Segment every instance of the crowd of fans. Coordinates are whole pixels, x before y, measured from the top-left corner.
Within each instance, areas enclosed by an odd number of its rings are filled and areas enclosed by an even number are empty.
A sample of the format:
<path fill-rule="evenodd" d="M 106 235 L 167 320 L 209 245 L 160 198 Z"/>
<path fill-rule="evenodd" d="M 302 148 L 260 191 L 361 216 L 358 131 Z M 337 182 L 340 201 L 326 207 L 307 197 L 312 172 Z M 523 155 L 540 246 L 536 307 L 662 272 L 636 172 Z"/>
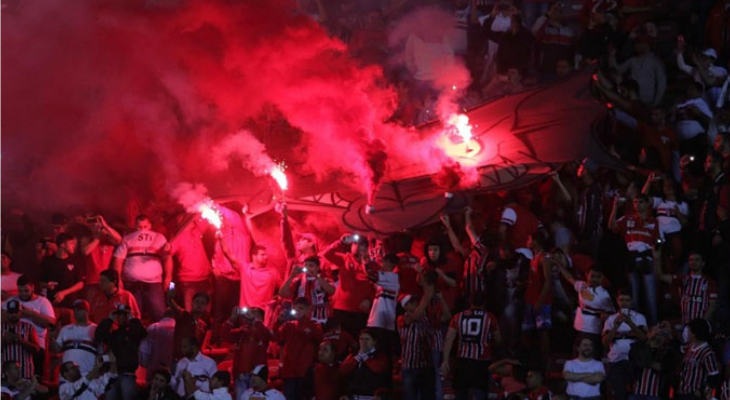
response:
<path fill-rule="evenodd" d="M 371 1 L 300 1 L 301 11 L 312 15 L 331 34 L 346 42 L 352 55 L 366 63 L 381 63 L 401 95 L 396 119 L 408 124 L 425 122 L 435 115 L 432 64 L 437 58 L 458 60 L 468 66 L 473 82 L 462 98 L 465 108 L 584 70 L 592 71 L 591 89 L 609 111 L 599 127 L 602 141 L 626 168 L 611 171 L 588 159 L 568 163 L 539 183 L 507 193 L 477 195 L 463 212 L 442 216 L 440 223 L 379 240 L 348 233 L 324 247 L 312 233 L 292 232 L 286 207 L 280 208 L 285 265 L 270 265 L 266 248 L 254 243 L 244 224 L 227 226 L 217 233 L 196 216 L 179 222 L 175 234 L 140 214 L 132 227 L 92 215 L 70 219 L 55 213 L 50 236 L 18 208 L 4 212 L 2 267 L 2 395 L 14 399 L 107 400 L 249 399 L 326 400 L 484 398 L 527 399 L 730 399 L 730 147 L 727 63 L 730 15 L 729 0 L 581 0 L 550 2 L 538 0 Z M 401 17 L 427 4 L 454 11 L 459 40 L 413 34 L 405 44 L 406 66 L 389 64 L 387 32 Z"/>

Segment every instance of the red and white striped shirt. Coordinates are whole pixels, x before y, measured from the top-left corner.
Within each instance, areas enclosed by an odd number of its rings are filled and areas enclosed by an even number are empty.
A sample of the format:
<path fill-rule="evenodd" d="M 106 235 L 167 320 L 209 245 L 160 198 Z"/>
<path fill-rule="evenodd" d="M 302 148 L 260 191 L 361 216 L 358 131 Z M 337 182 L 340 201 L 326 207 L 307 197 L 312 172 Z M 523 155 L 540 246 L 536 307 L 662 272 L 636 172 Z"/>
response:
<path fill-rule="evenodd" d="M 719 374 L 719 369 L 715 354 L 706 342 L 698 346 L 690 346 L 686 351 L 684 356 L 679 393 L 684 394 L 694 394 L 694 392 L 705 388 L 707 383 L 706 381 L 708 376 L 713 376 Z"/>
<path fill-rule="evenodd" d="M 433 336 L 431 333 L 431 327 L 425 314 L 420 320 L 413 321 L 407 326 L 404 318 L 407 314 L 399 317 L 397 323 L 401 341 L 402 361 L 402 369 L 433 368 L 432 346 Z"/>
<path fill-rule="evenodd" d="M 483 310 L 470 309 L 454 315 L 450 323 L 450 329 L 456 329 L 459 346 L 458 344 L 458 358 L 477 360 L 491 360 L 492 350 L 491 342 L 493 333 L 498 330 L 497 319 L 490 313 Z"/>
<path fill-rule="evenodd" d="M 464 295 L 467 299 L 475 292 L 484 290 L 484 285 L 483 272 L 489 256 L 489 250 L 481 241 L 477 241 L 473 246 L 469 255 L 465 262 L 463 281 L 463 287 Z"/>
<path fill-rule="evenodd" d="M 305 274 L 301 274 L 292 282 L 292 286 L 297 297 L 302 297 L 306 298 L 310 301 L 311 307 L 310 317 L 314 321 L 321 324 L 325 324 L 329 316 L 329 297 L 322 288 L 318 279 L 312 276 Z M 322 278 L 331 284 L 333 283 L 328 279 Z"/>
<path fill-rule="evenodd" d="M 8 334 L 12 332 L 16 334 L 21 338 L 32 343 L 38 344 L 37 336 L 34 325 L 24 321 L 20 321 L 16 323 L 2 323 L 2 354 L 1 359 L 3 363 L 7 361 L 14 361 L 19 362 L 21 377 L 25 379 L 32 379 L 34 373 L 33 354 L 18 342 L 13 343 L 6 339 Z"/>
<path fill-rule="evenodd" d="M 641 374 L 636 382 L 634 394 L 638 395 L 659 397 L 660 381 L 661 377 L 657 372 L 650 368 L 643 368 Z"/>
<path fill-rule="evenodd" d="M 687 324 L 694 319 L 699 318 L 703 318 L 709 308 L 711 301 L 717 301 L 718 296 L 715 282 L 702 275 L 675 275 L 672 279 L 680 282 L 681 300 L 682 323 Z"/>

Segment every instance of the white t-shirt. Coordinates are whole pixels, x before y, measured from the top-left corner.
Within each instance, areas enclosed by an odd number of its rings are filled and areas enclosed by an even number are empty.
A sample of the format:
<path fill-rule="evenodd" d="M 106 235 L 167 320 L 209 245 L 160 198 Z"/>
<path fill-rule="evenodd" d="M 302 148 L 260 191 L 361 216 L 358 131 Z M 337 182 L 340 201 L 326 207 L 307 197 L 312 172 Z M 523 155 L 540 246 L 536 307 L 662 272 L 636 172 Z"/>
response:
<path fill-rule="evenodd" d="M 605 370 L 603 364 L 596 360 L 592 359 L 588 361 L 580 361 L 578 358 L 567 361 L 564 366 L 563 371 L 564 372 L 587 374 L 601 373 L 605 375 Z M 590 384 L 582 382 L 574 382 L 568 381 L 568 384 L 566 392 L 569 396 L 590 397 L 600 396 L 600 384 Z"/>
<path fill-rule="evenodd" d="M 122 274 L 123 281 L 133 282 L 162 283 L 163 266 L 162 262 L 169 255 L 170 247 L 164 235 L 150 230 L 139 230 L 125 236 L 114 252 L 114 257 L 118 258 L 125 259 Z"/>
<path fill-rule="evenodd" d="M 2 303 L 2 309 L 7 310 L 7 301 L 14 299 L 20 302 L 22 307 L 50 317 L 55 318 L 55 315 L 53 307 L 50 301 L 46 297 L 38 296 L 33 300 L 26 302 L 22 301 L 19 297 L 14 296 Z M 44 349 L 46 348 L 46 341 L 47 329 L 34 324 L 33 321 L 26 317 L 22 317 L 21 320 L 34 325 L 40 347 Z"/>
<path fill-rule="evenodd" d="M 574 288 L 579 296 L 579 304 L 574 321 L 574 330 L 581 332 L 595 334 L 601 334 L 602 322 L 600 316 L 600 312 L 611 313 L 615 311 L 610 294 L 601 286 L 593 288 L 589 287 L 585 281 L 575 281 Z"/>
<path fill-rule="evenodd" d="M 676 129 L 679 140 L 685 140 L 690 139 L 700 134 L 705 132 L 705 128 L 696 120 L 682 120 L 677 122 Z M 678 110 L 686 107 L 693 106 L 697 107 L 699 111 L 707 116 L 707 117 L 712 118 L 713 114 L 709 106 L 705 100 L 701 98 L 694 98 L 680 104 L 676 107 Z"/>
<path fill-rule="evenodd" d="M 276 400 L 286 400 L 283 394 L 279 391 L 275 389 L 270 388 L 264 392 L 260 392 L 256 391 L 252 388 L 250 388 L 243 393 L 241 400 L 249 400 L 253 399 L 257 400 L 261 399 Z"/>
<path fill-rule="evenodd" d="M 629 338 L 624 339 L 615 339 L 610 345 L 610 349 L 607 357 L 611 363 L 628 360 L 631 346 L 636 340 Z M 645 316 L 643 314 L 629 310 L 622 310 L 623 313 L 627 313 L 636 326 L 640 326 L 647 327 Z M 618 315 L 618 313 L 612 315 L 607 318 L 604 324 L 603 331 L 604 333 L 613 329 L 615 319 Z M 627 323 L 623 322 L 616 331 L 616 336 L 619 337 L 624 336 L 630 332 L 631 328 Z"/>
<path fill-rule="evenodd" d="M 203 379 L 196 379 L 196 387 L 204 392 L 209 391 L 209 380 L 218 371 L 216 362 L 211 358 L 199 352 L 192 361 L 185 357 L 181 358 L 177 363 L 175 367 L 175 372 L 170 383 L 171 387 L 181 396 L 185 396 L 185 389 L 184 385 L 183 372 L 188 371 L 194 377 L 207 377 Z"/>
<path fill-rule="evenodd" d="M 94 336 L 97 325 L 92 323 L 86 326 L 81 326 L 74 324 L 64 326 L 60 331 L 56 341 L 59 346 L 63 349 L 63 362 L 72 361 L 78 365 L 83 376 L 92 370 L 95 364 L 95 359 L 97 351 L 96 345 L 94 342 Z"/>
<path fill-rule="evenodd" d="M 396 327 L 396 300 L 398 295 L 399 285 L 399 281 L 398 274 L 394 272 L 384 272 L 380 271 L 378 275 L 376 296 L 372 305 L 367 325 L 369 327 L 377 327 L 395 331 Z"/>
<path fill-rule="evenodd" d="M 1 286 L 1 290 L 6 293 L 12 296 L 17 295 L 18 292 L 17 287 L 17 280 L 21 275 L 21 274 L 11 271 L 10 274 L 0 276 Z"/>
<path fill-rule="evenodd" d="M 652 197 L 653 207 L 657 213 L 657 219 L 661 236 L 664 237 L 664 234 L 669 234 L 681 231 L 682 227 L 680 222 L 674 209 L 678 205 L 679 212 L 686 216 L 689 214 L 689 205 L 685 202 L 678 203 L 675 201 L 671 201 L 656 197 Z"/>

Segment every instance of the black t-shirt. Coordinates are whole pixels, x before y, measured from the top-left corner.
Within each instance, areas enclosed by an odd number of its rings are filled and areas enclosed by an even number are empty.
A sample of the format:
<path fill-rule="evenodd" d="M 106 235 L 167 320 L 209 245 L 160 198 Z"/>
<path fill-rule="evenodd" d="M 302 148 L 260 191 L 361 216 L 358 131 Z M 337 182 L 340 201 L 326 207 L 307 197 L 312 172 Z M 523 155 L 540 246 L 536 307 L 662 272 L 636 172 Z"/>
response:
<path fill-rule="evenodd" d="M 84 267 L 83 263 L 76 257 L 70 257 L 63 259 L 53 256 L 49 256 L 44 258 L 41 264 L 41 282 L 56 282 L 57 284 L 53 289 L 49 286 L 46 297 L 52 302 L 55 296 L 58 292 L 69 288 L 78 282 L 85 280 Z M 78 292 L 66 297 L 60 306 L 65 307 L 70 307 L 73 301 L 77 298 L 80 292 Z"/>

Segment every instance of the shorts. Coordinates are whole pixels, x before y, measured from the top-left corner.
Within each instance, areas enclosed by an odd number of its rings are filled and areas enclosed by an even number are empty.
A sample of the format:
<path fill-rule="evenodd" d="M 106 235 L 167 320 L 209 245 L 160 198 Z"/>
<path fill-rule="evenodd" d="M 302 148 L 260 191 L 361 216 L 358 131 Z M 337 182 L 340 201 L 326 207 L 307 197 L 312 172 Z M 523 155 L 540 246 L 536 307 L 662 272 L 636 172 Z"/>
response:
<path fill-rule="evenodd" d="M 476 360 L 461 358 L 457 358 L 455 365 L 455 368 L 453 380 L 453 387 L 458 390 L 475 389 L 479 389 L 487 391 L 490 389 L 489 370 L 489 361 L 483 360 Z"/>
<path fill-rule="evenodd" d="M 543 305 L 540 310 L 536 314 L 534 306 L 530 304 L 526 304 L 522 328 L 523 331 L 538 330 L 549 330 L 552 328 L 551 309 L 551 305 Z"/>

